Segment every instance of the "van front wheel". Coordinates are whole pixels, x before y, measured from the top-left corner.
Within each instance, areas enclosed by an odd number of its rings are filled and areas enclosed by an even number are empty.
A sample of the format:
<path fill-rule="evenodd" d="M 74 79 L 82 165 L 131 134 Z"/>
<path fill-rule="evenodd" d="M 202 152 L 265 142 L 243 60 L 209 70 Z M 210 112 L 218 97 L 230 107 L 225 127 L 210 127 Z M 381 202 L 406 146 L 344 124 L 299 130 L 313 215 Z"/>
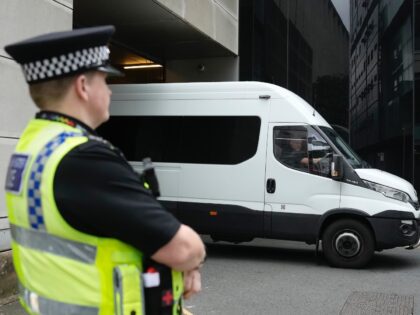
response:
<path fill-rule="evenodd" d="M 370 261 L 373 255 L 375 244 L 373 234 L 367 225 L 352 219 L 341 219 L 334 222 L 327 226 L 322 237 L 322 246 L 324 255 L 329 264 L 334 267 L 345 268 L 362 268 Z"/>

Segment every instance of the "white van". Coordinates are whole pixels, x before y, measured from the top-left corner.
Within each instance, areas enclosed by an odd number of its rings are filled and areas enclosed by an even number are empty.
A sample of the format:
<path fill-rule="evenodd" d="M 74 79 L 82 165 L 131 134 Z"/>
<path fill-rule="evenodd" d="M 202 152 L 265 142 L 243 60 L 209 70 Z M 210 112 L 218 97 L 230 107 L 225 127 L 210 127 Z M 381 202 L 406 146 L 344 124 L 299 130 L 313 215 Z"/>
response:
<path fill-rule="evenodd" d="M 305 101 L 290 91 L 271 84 L 256 82 L 219 82 L 215 83 L 191 83 L 124 85 L 112 85 L 111 120 L 98 131 L 122 150 L 135 169 L 142 171 L 142 158 L 151 157 L 156 168 L 161 190 L 160 201 L 183 222 L 195 228 L 199 233 L 211 235 L 214 240 L 225 240 L 234 242 L 249 241 L 256 237 L 300 241 L 315 245 L 321 239 L 324 255 L 331 266 L 355 268 L 365 266 L 375 251 L 402 246 L 413 248 L 419 245 L 419 205 L 415 189 L 409 182 L 392 174 L 368 167 L 337 134 L 318 112 Z"/>

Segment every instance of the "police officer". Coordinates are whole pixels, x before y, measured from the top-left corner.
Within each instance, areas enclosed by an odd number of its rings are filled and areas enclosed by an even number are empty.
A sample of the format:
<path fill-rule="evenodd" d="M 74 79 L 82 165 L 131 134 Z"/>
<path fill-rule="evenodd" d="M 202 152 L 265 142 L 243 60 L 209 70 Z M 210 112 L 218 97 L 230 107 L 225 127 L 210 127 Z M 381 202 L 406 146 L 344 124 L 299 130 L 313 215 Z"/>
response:
<path fill-rule="evenodd" d="M 47 34 L 9 45 L 5 49 L 22 67 L 32 99 L 40 110 L 26 127 L 11 158 L 6 181 L 6 199 L 12 235 L 12 246 L 15 267 L 20 284 L 21 302 L 29 314 L 73 314 L 84 315 L 97 314 L 142 315 L 155 306 L 161 310 L 152 313 L 180 314 L 182 296 L 187 298 L 201 289 L 199 268 L 205 257 L 204 245 L 198 235 L 190 228 L 180 223 L 155 200 L 150 191 L 144 188 L 137 175 L 118 149 L 97 135 L 93 130 L 109 118 L 110 91 L 105 82 L 107 75 L 118 72 L 109 65 L 109 52 L 107 44 L 114 30 L 111 25 Z M 147 291 L 159 288 L 155 305 L 151 308 Z M 169 266 L 169 274 L 163 272 Z"/>

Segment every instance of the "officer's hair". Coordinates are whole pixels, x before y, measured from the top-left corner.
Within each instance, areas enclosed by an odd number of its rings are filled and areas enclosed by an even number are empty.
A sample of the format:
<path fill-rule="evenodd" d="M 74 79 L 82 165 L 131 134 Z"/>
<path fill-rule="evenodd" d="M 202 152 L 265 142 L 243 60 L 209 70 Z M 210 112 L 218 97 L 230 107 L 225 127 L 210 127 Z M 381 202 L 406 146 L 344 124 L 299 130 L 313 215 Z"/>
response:
<path fill-rule="evenodd" d="M 54 104 L 58 102 L 63 98 L 70 88 L 74 80 L 81 74 L 76 74 L 78 75 L 74 75 L 44 82 L 37 83 L 29 85 L 29 89 L 30 95 L 32 99 L 39 109 L 44 109 L 50 104 Z M 83 74 L 88 78 L 90 80 L 94 72 L 90 71 Z"/>

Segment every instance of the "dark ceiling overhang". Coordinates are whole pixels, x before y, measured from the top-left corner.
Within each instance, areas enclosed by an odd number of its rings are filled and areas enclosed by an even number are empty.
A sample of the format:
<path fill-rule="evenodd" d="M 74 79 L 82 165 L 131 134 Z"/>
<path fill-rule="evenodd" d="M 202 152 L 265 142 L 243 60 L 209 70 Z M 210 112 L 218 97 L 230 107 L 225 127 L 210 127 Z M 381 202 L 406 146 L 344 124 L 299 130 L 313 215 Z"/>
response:
<path fill-rule="evenodd" d="M 116 32 L 113 37 L 113 43 L 126 48 L 138 54 L 157 62 L 162 63 L 166 60 L 234 56 L 235 54 L 228 49 L 173 13 L 168 9 L 153 0 L 121 0 L 117 1 L 97 0 L 74 0 L 73 9 L 73 23 L 75 28 L 98 25 L 113 24 L 116 28 Z"/>

